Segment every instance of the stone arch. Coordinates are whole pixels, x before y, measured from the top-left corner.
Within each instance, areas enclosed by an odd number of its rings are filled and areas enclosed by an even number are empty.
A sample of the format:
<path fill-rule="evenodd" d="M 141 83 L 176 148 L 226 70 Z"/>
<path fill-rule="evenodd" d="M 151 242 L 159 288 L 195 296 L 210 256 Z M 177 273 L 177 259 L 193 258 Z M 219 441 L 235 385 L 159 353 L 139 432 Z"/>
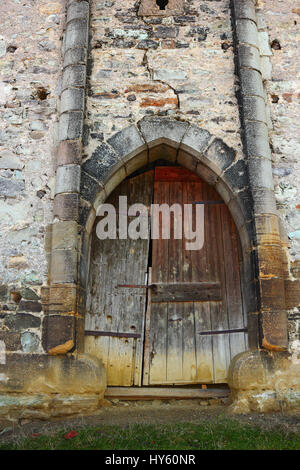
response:
<path fill-rule="evenodd" d="M 79 222 L 82 227 L 82 245 L 80 267 L 80 284 L 83 291 L 83 304 L 85 304 L 84 295 L 88 279 L 90 243 L 90 237 L 96 216 L 97 207 L 104 202 L 121 181 L 138 169 L 158 159 L 163 158 L 193 171 L 209 184 L 215 188 L 229 208 L 239 232 L 243 255 L 244 291 L 246 309 L 249 313 L 257 310 L 257 300 L 253 282 L 256 275 L 251 261 L 253 245 L 252 200 L 249 188 L 247 167 L 244 160 L 237 159 L 235 150 L 229 147 L 220 139 L 214 137 L 206 130 L 185 122 L 160 118 L 140 120 L 138 126 L 132 125 L 115 134 L 96 148 L 91 157 L 86 159 L 82 165 L 80 198 L 81 196 L 81 206 Z M 258 334 L 257 325 L 255 329 L 250 329 L 250 343 L 251 347 L 257 347 Z"/>

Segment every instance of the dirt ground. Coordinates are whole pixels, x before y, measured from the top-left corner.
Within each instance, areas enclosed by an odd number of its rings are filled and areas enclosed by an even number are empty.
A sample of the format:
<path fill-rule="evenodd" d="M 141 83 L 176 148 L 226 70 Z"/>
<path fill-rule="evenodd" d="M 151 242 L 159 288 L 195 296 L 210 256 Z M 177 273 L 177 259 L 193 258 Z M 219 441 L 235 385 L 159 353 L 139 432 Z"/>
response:
<path fill-rule="evenodd" d="M 22 439 L 35 433 L 51 435 L 61 431 L 68 431 L 72 429 L 78 430 L 87 426 L 90 427 L 105 425 L 116 425 L 125 428 L 135 424 L 161 424 L 186 422 L 198 424 L 226 416 L 231 419 L 237 420 L 241 423 L 246 423 L 260 426 L 266 429 L 282 430 L 284 432 L 300 432 L 300 413 L 254 413 L 246 415 L 233 415 L 228 413 L 228 407 L 223 405 L 211 406 L 205 406 L 203 402 L 195 400 L 159 401 L 161 400 L 147 401 L 127 401 L 112 400 L 105 403 L 103 407 L 93 414 L 78 417 L 62 418 L 50 421 L 38 421 L 26 422 L 12 428 L 6 428 L 0 435 L 0 442 L 5 442 L 17 439 Z"/>

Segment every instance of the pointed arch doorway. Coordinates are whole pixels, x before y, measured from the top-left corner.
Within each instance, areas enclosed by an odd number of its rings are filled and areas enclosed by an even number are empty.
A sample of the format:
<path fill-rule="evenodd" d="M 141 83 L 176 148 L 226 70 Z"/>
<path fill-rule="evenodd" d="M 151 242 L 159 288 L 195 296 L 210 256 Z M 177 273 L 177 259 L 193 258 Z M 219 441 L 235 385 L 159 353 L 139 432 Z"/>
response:
<path fill-rule="evenodd" d="M 128 206 L 140 202 L 149 208 L 151 203 L 172 205 L 201 204 L 204 208 L 204 244 L 199 250 L 186 250 L 186 238 L 174 239 L 174 218 L 171 218 L 171 239 L 163 239 L 161 232 L 158 239 L 113 239 L 99 240 L 94 229 L 92 238 L 89 280 L 87 298 L 85 350 L 101 358 L 106 368 L 108 386 L 140 386 L 226 383 L 230 361 L 237 354 L 247 349 L 247 323 L 241 287 L 241 253 L 238 233 L 229 211 L 216 191 L 194 173 L 179 166 L 156 166 L 133 175 L 122 182 L 107 199 L 118 210 L 119 196 L 127 196 Z M 151 218 L 146 219 L 151 231 Z M 194 219 L 192 225 L 195 230 Z"/>

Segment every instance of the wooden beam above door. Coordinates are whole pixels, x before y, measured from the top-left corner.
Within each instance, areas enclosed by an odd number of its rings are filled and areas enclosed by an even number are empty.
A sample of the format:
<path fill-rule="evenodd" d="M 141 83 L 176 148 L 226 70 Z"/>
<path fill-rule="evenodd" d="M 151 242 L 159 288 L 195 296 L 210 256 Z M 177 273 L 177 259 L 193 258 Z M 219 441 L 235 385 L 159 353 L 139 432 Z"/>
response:
<path fill-rule="evenodd" d="M 179 283 L 157 283 L 151 285 L 152 298 L 152 302 L 182 302 L 205 301 L 220 301 L 222 298 L 220 282 L 205 282 L 183 283 L 177 282 Z"/>

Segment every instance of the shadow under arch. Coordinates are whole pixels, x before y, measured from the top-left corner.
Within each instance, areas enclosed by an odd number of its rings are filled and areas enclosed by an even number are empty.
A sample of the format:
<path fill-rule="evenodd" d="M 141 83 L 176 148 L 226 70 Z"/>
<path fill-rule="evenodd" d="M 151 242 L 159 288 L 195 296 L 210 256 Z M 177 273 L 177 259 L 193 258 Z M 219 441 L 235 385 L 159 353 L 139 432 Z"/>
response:
<path fill-rule="evenodd" d="M 160 159 L 177 164 L 192 171 L 210 185 L 214 187 L 227 206 L 233 218 L 239 234 L 242 251 L 242 283 L 243 299 L 247 313 L 258 311 L 255 284 L 256 273 L 252 255 L 254 236 L 251 193 L 249 187 L 247 167 L 244 160 L 237 159 L 235 150 L 227 146 L 221 139 L 215 138 L 206 130 L 184 122 L 155 118 L 157 119 L 145 119 L 136 126 L 132 125 L 117 133 L 99 145 L 90 157 L 85 160 L 82 166 L 81 181 L 81 200 L 80 223 L 82 229 L 82 235 L 79 277 L 83 294 L 82 301 L 84 307 L 86 300 L 85 294 L 89 275 L 89 264 L 91 241 L 91 235 L 95 222 L 97 209 L 123 180 L 139 169 Z M 249 347 L 258 347 L 258 321 L 254 326 L 249 324 Z"/>

